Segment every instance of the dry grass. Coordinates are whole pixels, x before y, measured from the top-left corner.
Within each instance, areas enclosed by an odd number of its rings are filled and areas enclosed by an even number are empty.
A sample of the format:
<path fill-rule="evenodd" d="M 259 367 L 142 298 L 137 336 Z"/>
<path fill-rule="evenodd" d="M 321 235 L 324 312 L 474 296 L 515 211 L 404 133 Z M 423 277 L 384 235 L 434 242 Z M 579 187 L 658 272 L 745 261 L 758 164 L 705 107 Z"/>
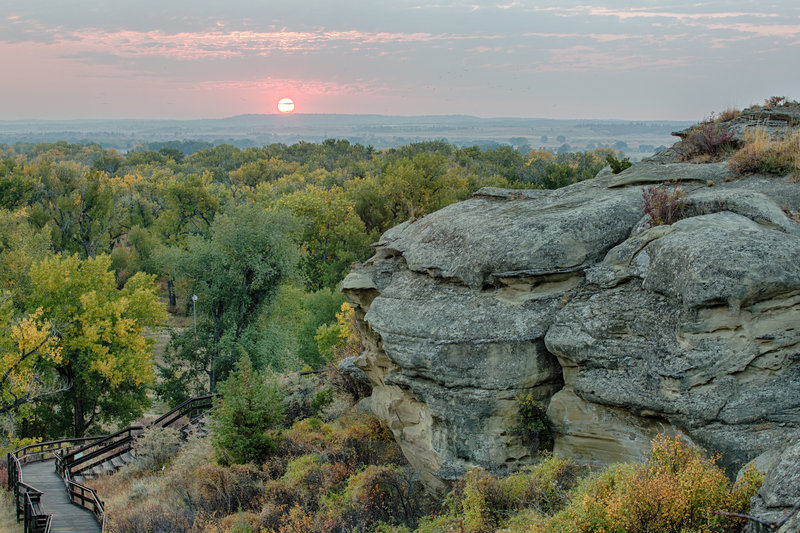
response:
<path fill-rule="evenodd" d="M 750 174 L 768 174 L 781 176 L 791 174 L 797 176 L 800 172 L 800 132 L 796 131 L 787 134 L 779 139 L 770 135 L 766 129 L 759 128 L 746 132 L 745 137 L 745 145 L 731 158 L 730 167 L 735 174 L 740 176 Z"/>
<path fill-rule="evenodd" d="M 733 108 L 727 108 L 717 114 L 714 114 L 712 117 L 715 122 L 727 122 L 731 121 L 736 118 L 741 114 L 740 110 Z"/>
<path fill-rule="evenodd" d="M 0 531 L 8 533 L 23 533 L 23 527 L 21 522 L 17 524 L 12 493 L 3 489 L 0 489 Z"/>

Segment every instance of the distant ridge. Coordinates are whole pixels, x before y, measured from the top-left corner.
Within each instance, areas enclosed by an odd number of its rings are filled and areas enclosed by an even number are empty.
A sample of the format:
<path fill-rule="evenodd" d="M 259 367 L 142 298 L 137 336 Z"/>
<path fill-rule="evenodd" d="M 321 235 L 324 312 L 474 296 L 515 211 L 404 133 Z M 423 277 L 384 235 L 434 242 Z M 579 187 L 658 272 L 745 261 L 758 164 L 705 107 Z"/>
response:
<path fill-rule="evenodd" d="M 380 148 L 389 148 L 420 141 L 443 140 L 460 146 L 477 145 L 484 147 L 507 145 L 556 150 L 565 146 L 574 151 L 601 146 L 627 146 L 631 152 L 647 152 L 638 148 L 673 144 L 669 133 L 690 126 L 689 122 L 652 120 L 644 121 L 577 119 L 518 118 L 510 117 L 483 118 L 469 115 L 386 115 L 306 114 L 299 113 L 290 115 L 266 114 L 248 114 L 219 118 L 183 119 L 87 119 L 65 120 L 0 120 L 0 144 L 51 142 L 94 143 L 125 152 L 143 143 L 177 140 L 198 140 L 214 144 L 229 143 L 241 148 L 275 143 L 320 142 L 328 138 L 343 139 Z"/>

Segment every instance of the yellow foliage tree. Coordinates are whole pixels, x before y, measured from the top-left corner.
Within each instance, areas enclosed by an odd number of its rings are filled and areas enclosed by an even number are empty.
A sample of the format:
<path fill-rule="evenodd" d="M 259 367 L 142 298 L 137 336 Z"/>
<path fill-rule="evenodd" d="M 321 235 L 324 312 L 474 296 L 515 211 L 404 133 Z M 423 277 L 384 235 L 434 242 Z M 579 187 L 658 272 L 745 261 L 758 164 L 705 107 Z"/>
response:
<path fill-rule="evenodd" d="M 0 413 L 3 417 L 6 428 L 0 440 L 0 448 L 4 448 L 14 437 L 15 422 L 30 415 L 32 405 L 41 398 L 63 390 L 64 385 L 53 370 L 53 365 L 61 362 L 61 349 L 52 326 L 41 318 L 42 312 L 41 308 L 25 316 L 16 318 L 9 294 L 4 292 L 0 298 Z"/>
<path fill-rule="evenodd" d="M 146 389 L 154 380 L 151 357 L 152 340 L 143 336 L 144 328 L 157 326 L 166 320 L 166 310 L 158 300 L 153 277 L 139 273 L 130 278 L 122 289 L 117 289 L 114 273 L 110 268 L 110 256 L 102 255 L 92 259 L 82 260 L 74 256 L 55 256 L 35 264 L 31 267 L 32 306 L 42 309 L 41 316 L 51 321 L 59 331 L 61 349 L 60 358 L 54 365 L 57 373 L 71 385 L 66 394 L 59 395 L 56 404 L 50 403 L 40 413 L 49 429 L 55 433 L 70 433 L 80 437 L 94 424 L 115 420 L 126 423 L 140 416 L 147 402 Z"/>

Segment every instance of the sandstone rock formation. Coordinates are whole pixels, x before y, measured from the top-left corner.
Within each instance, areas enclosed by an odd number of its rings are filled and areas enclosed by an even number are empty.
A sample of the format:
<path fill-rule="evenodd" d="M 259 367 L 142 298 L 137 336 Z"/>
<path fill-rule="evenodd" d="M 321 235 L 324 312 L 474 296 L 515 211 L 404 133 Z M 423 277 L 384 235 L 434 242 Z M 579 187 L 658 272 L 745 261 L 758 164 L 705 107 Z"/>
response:
<path fill-rule="evenodd" d="M 657 433 L 678 434 L 722 454 L 723 463 L 731 472 L 767 449 L 784 446 L 800 436 L 800 186 L 789 176 L 732 178 L 726 163 L 681 163 L 662 155 L 613 176 L 607 168 L 594 179 L 553 191 L 479 190 L 473 198 L 387 231 L 375 246 L 375 256 L 352 271 L 342 286 L 354 304 L 368 346 L 357 362 L 373 384 L 372 410 L 389 424 L 409 460 L 434 480 L 453 479 L 475 464 L 501 472 L 533 460 L 533 454 L 511 430 L 517 424 L 515 395 L 531 393 L 549 405 L 547 412 L 555 430 L 555 452 L 595 464 L 642 459 Z M 652 228 L 643 210 L 643 187 L 681 185 L 687 202 L 680 221 Z"/>
<path fill-rule="evenodd" d="M 796 511 L 795 506 L 800 500 L 800 441 L 786 449 L 772 464 L 758 493 L 752 500 L 750 515 L 770 524 L 784 523 L 779 529 L 771 529 L 780 533 L 796 533 L 800 528 L 800 512 Z M 748 533 L 758 533 L 770 531 L 770 527 L 751 521 L 748 525 Z"/>

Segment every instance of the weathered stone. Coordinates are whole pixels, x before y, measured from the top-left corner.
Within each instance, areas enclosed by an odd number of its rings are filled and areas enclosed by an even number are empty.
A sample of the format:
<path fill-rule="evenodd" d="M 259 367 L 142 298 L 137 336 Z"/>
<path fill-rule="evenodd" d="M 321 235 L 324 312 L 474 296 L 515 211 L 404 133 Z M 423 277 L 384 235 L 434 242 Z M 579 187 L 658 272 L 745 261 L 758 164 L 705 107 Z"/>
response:
<path fill-rule="evenodd" d="M 725 163 L 695 164 L 668 162 L 669 158 L 637 164 L 617 176 L 603 170 L 595 179 L 553 191 L 480 190 L 473 198 L 388 230 L 375 245 L 375 256 L 349 274 L 342 287 L 356 306 L 356 316 L 367 347 L 356 362 L 373 385 L 371 409 L 386 421 L 409 459 L 432 482 L 457 477 L 473 464 L 501 472 L 534 460 L 533 454 L 516 438 L 513 428 L 518 422 L 515 396 L 528 392 L 549 404 L 548 413 L 555 431 L 555 451 L 593 464 L 642 459 L 656 433 L 676 434 L 722 454 L 722 461 L 731 473 L 758 455 L 800 437 L 800 229 L 800 186 L 791 179 L 757 176 L 732 180 Z M 671 225 L 652 227 L 643 210 L 642 188 L 667 182 L 680 184 L 687 197 L 681 219 Z"/>
<path fill-rule="evenodd" d="M 342 359 L 337 365 L 340 373 L 358 382 L 369 386 L 370 382 L 364 371 L 355 364 L 358 357 L 356 356 L 352 356 Z"/>
<path fill-rule="evenodd" d="M 778 459 L 771 466 L 757 495 L 752 499 L 750 515 L 773 524 L 780 522 L 800 501 L 800 441 L 785 449 Z M 792 519 L 787 522 L 777 531 L 785 533 L 795 533 L 800 527 L 800 514 L 796 514 Z M 770 530 L 766 527 L 752 522 L 748 527 L 749 533 L 757 533 Z"/>

